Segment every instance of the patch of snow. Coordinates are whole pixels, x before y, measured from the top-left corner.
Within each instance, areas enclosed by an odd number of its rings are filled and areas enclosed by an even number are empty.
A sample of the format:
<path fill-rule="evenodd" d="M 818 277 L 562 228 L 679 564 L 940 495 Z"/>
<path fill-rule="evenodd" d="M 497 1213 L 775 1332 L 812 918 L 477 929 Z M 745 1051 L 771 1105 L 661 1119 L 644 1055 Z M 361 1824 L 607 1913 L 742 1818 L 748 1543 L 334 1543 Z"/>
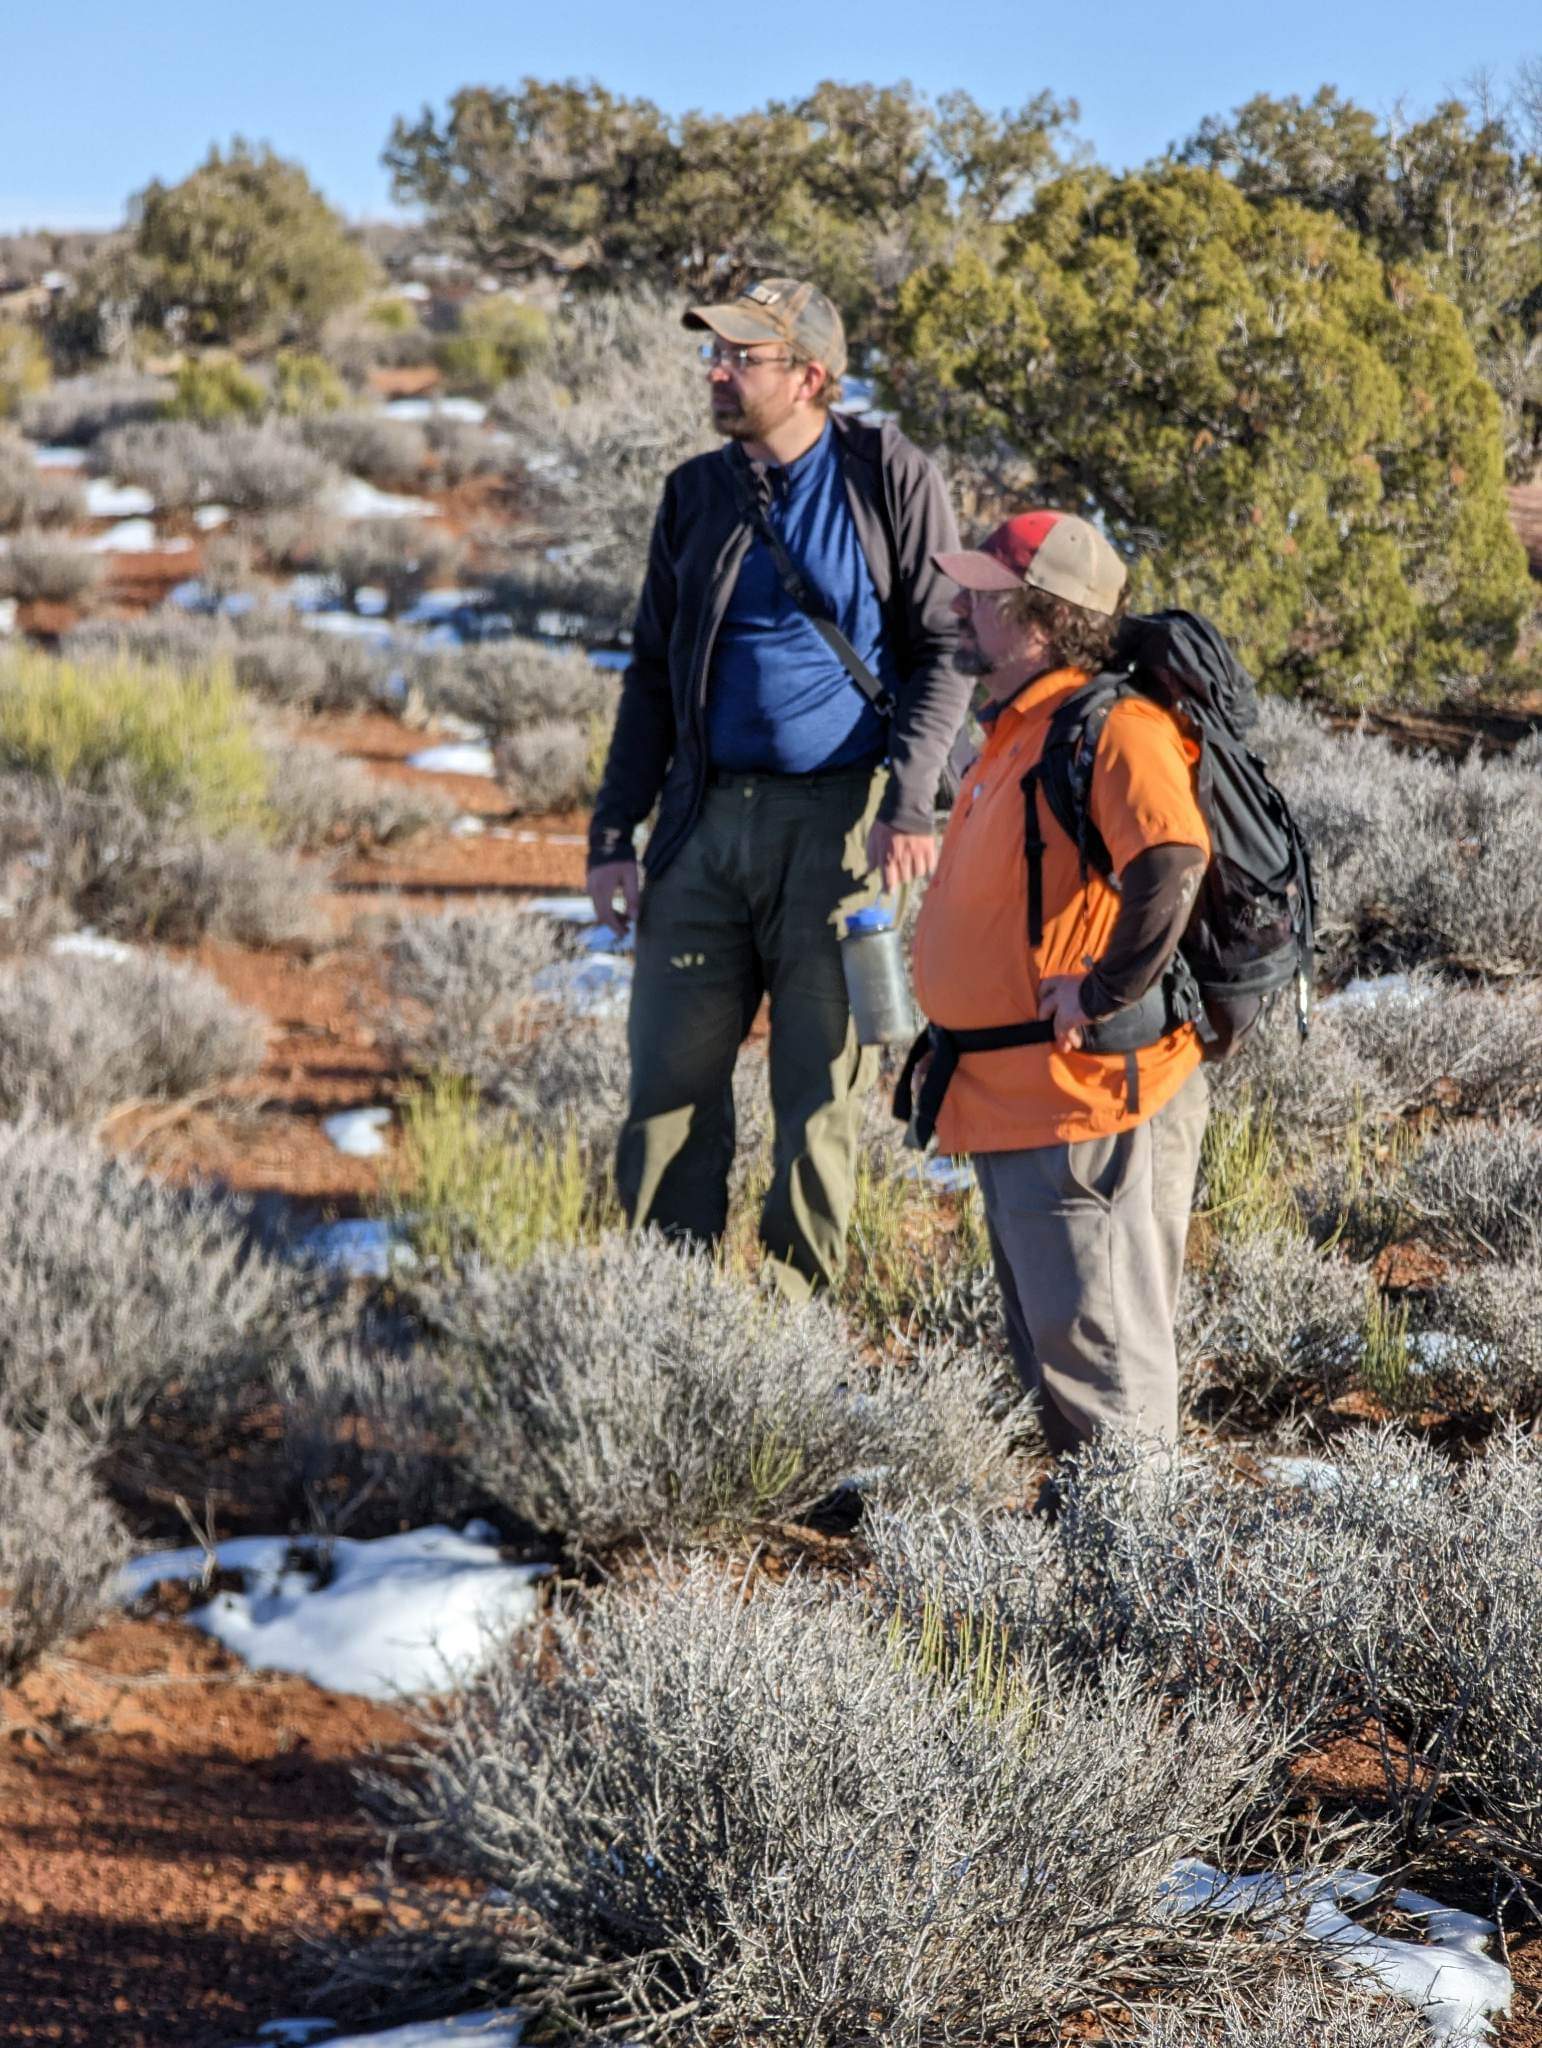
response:
<path fill-rule="evenodd" d="M 354 638 L 385 648 L 393 644 L 394 634 L 388 622 L 364 618 L 349 612 L 305 611 L 300 614 L 300 622 L 309 629 L 344 638 Z"/>
<path fill-rule="evenodd" d="M 592 901 L 586 894 L 544 896 L 528 900 L 523 907 L 528 913 L 546 916 L 568 924 L 591 925 L 598 923 Z M 529 833 L 530 840 L 540 839 L 542 835 Z M 522 833 L 518 836 L 523 840 L 527 835 Z"/>
<path fill-rule="evenodd" d="M 88 481 L 85 492 L 85 509 L 88 517 L 118 519 L 153 513 L 157 508 L 156 501 L 151 493 L 139 486 L 121 484 L 109 478 L 95 477 Z"/>
<path fill-rule="evenodd" d="M 410 280 L 397 286 L 393 286 L 387 297 L 396 297 L 414 303 L 424 303 L 431 300 L 432 292 L 429 286 L 417 280 Z"/>
<path fill-rule="evenodd" d="M 301 1238 L 296 1248 L 300 1255 L 347 1279 L 384 1280 L 390 1275 L 393 1259 L 399 1263 L 410 1258 L 410 1251 L 401 1232 L 379 1218 L 343 1219 L 316 1227 Z"/>
<path fill-rule="evenodd" d="M 1478 2048 L 1496 2038 L 1489 2017 L 1509 2013 L 1514 1985 L 1509 1970 L 1483 1952 L 1484 1939 L 1495 1932 L 1494 1923 L 1406 1889 L 1397 1891 L 1392 1904 L 1407 1916 L 1424 1920 L 1430 1939 L 1424 1944 L 1371 1933 L 1339 1909 L 1368 1900 L 1379 1891 L 1381 1881 L 1371 1874 L 1352 1870 L 1317 1879 L 1261 1873 L 1231 1878 L 1199 1858 L 1180 1861 L 1158 1892 L 1158 1911 L 1177 1916 L 1196 1910 L 1247 1917 L 1260 1933 L 1283 1932 L 1291 1924 L 1324 1949 L 1324 1962 L 1331 1971 L 1414 2007 L 1428 2026 L 1433 2048 Z"/>
<path fill-rule="evenodd" d="M 531 986 L 539 993 L 555 997 L 575 1016 L 599 1018 L 624 1018 L 628 1010 L 633 969 L 631 960 L 616 951 L 601 951 L 582 961 L 561 961 L 538 972 Z"/>
<path fill-rule="evenodd" d="M 409 608 L 400 615 L 405 623 L 424 624 L 442 621 L 455 612 L 471 609 L 486 602 L 490 594 L 485 588 L 452 589 L 428 590 Z"/>
<path fill-rule="evenodd" d="M 450 713 L 437 716 L 434 722 L 438 729 L 459 740 L 483 742 L 488 738 L 485 726 Z"/>
<path fill-rule="evenodd" d="M 201 532 L 213 531 L 228 523 L 232 517 L 230 509 L 222 504 L 212 503 L 196 507 L 192 515 L 195 526 Z"/>
<path fill-rule="evenodd" d="M 1415 993 L 1415 986 L 1408 974 L 1393 974 L 1367 978 L 1357 977 L 1345 984 L 1343 988 L 1318 1000 L 1314 1007 L 1321 1013 L 1331 1013 L 1337 1009 L 1370 1007 L 1390 997 L 1406 997 Z M 1421 999 L 1427 999 L 1432 990 L 1422 989 L 1417 992 Z"/>
<path fill-rule="evenodd" d="M 1498 1347 L 1449 1333 L 1430 1330 L 1411 1334 L 1407 1340 L 1407 1362 L 1409 1371 L 1422 1375 L 1438 1371 L 1448 1366 L 1498 1373 L 1501 1365 Z"/>
<path fill-rule="evenodd" d="M 248 2048 L 268 2048 L 276 2041 L 280 2048 L 308 2048 L 312 2042 L 323 2048 L 519 2048 L 524 2017 L 514 2012 L 493 2010 L 431 2021 L 413 2023 L 367 2034 L 335 2035 L 335 2022 L 310 2020 L 272 2022 L 259 2030 L 259 2040 Z"/>
<path fill-rule="evenodd" d="M 321 1128 L 324 1134 L 339 1152 L 351 1157 L 366 1158 L 380 1156 L 387 1150 L 385 1134 L 392 1120 L 391 1108 L 383 1106 L 373 1106 L 340 1112 L 323 1119 Z"/>
<path fill-rule="evenodd" d="M 1295 1485 L 1314 1491 L 1328 1493 L 1337 1491 L 1342 1482 L 1338 1468 L 1328 1461 L 1317 1457 L 1293 1455 L 1277 1455 L 1264 1458 L 1259 1461 L 1267 1476 L 1284 1485 Z"/>
<path fill-rule="evenodd" d="M 125 962 L 135 957 L 135 949 L 124 943 L 99 934 L 91 927 L 83 927 L 75 931 L 59 935 L 49 943 L 50 954 L 68 957 L 83 957 L 115 962 Z"/>
<path fill-rule="evenodd" d="M 389 607 L 389 593 L 382 587 L 365 585 L 360 587 L 354 592 L 353 607 L 358 615 L 371 618 L 384 617 Z"/>
<path fill-rule="evenodd" d="M 333 516 L 345 520 L 358 520 L 380 518 L 417 518 L 438 516 L 438 508 L 425 498 L 385 492 L 363 478 L 349 477 L 326 496 L 325 507 Z"/>
<path fill-rule="evenodd" d="M 323 1543 L 298 1543 L 286 1536 L 234 1538 L 212 1552 L 216 1568 L 242 1576 L 243 1591 L 221 1592 L 186 1617 L 255 1669 L 294 1672 L 327 1689 L 377 1699 L 445 1691 L 477 1669 L 494 1643 L 535 1616 L 537 1581 L 549 1575 L 550 1566 L 506 1563 L 496 1543 L 440 1525 L 371 1540 L 336 1538 Z M 202 1547 L 152 1553 L 123 1566 L 116 1581 L 117 1598 L 130 1604 L 163 1580 L 201 1581 L 210 1559 Z"/>
<path fill-rule="evenodd" d="M 538 612 L 535 621 L 537 636 L 562 642 L 582 636 L 589 626 L 584 614 L 551 608 Z"/>
<path fill-rule="evenodd" d="M 588 651 L 588 663 L 597 669 L 620 672 L 624 671 L 631 665 L 632 655 L 627 650 L 592 649 Z"/>
<path fill-rule="evenodd" d="M 78 469 L 86 467 L 87 458 L 86 452 L 79 448 L 50 444 L 34 447 L 34 462 L 38 468 Z"/>
<path fill-rule="evenodd" d="M 467 742 L 430 747 L 407 757 L 407 765 L 419 770 L 447 774 L 492 777 L 494 764 L 491 750 L 488 746 Z"/>
<path fill-rule="evenodd" d="M 146 518 L 130 518 L 119 522 L 100 535 L 82 544 L 90 551 L 102 553 L 143 554 L 153 553 L 174 554 L 190 552 L 193 544 L 185 538 L 160 539 L 153 521 Z"/>
<path fill-rule="evenodd" d="M 484 423 L 487 417 L 487 405 L 468 397 L 418 398 L 405 397 L 385 401 L 380 410 L 388 417 L 417 422 L 440 418 L 476 425 Z"/>
<path fill-rule="evenodd" d="M 974 1170 L 967 1160 L 957 1160 L 947 1155 L 930 1155 L 922 1159 L 912 1158 L 903 1169 L 903 1178 L 919 1180 L 943 1192 L 961 1192 L 977 1185 Z"/>
<path fill-rule="evenodd" d="M 0 636 L 8 635 L 14 632 L 18 606 L 15 598 L 0 598 Z"/>
<path fill-rule="evenodd" d="M 463 813 L 453 821 L 449 828 L 450 836 L 470 838 L 484 835 L 488 829 L 485 819 L 475 814 Z"/>
<path fill-rule="evenodd" d="M 607 926 L 597 922 L 592 927 L 582 930 L 578 939 L 579 946 L 587 953 L 621 955 L 635 951 L 635 931 L 629 929 L 625 935 L 619 937 Z"/>

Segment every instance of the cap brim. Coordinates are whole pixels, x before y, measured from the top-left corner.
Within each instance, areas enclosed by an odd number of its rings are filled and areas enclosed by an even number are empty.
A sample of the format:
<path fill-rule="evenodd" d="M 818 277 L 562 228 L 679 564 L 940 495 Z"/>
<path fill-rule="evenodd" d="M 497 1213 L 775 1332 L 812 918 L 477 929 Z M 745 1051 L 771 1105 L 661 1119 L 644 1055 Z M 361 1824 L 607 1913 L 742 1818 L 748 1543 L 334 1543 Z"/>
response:
<path fill-rule="evenodd" d="M 751 308 L 736 304 L 690 308 L 683 316 L 682 323 L 687 329 L 709 330 L 730 343 L 749 345 L 766 341 L 780 341 L 785 338 L 770 319 Z"/>
<path fill-rule="evenodd" d="M 942 573 L 966 589 L 990 592 L 1017 590 L 1022 587 L 1023 579 L 995 557 L 981 550 L 953 553 L 934 553 L 932 560 Z"/>

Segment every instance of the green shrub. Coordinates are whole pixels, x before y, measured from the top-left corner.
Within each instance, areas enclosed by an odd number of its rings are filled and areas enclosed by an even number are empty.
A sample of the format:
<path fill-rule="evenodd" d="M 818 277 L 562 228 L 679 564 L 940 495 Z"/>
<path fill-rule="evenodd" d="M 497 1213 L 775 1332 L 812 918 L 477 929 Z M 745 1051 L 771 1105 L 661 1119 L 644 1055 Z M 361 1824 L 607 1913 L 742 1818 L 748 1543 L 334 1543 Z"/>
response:
<path fill-rule="evenodd" d="M 261 383 L 231 358 L 186 361 L 177 371 L 174 388 L 162 409 L 164 418 L 191 421 L 206 427 L 238 421 L 254 421 L 261 417 L 267 407 L 267 395 Z"/>
<path fill-rule="evenodd" d="M 273 399 L 277 412 L 292 417 L 311 417 L 335 412 L 345 407 L 349 400 L 348 390 L 340 375 L 320 354 L 281 350 L 275 359 Z"/>
<path fill-rule="evenodd" d="M 459 331 L 442 341 L 436 354 L 447 383 L 452 389 L 490 394 L 503 383 L 521 375 L 543 358 L 550 344 L 550 329 L 546 316 L 538 307 L 500 296 L 470 303 L 463 314 Z"/>
<path fill-rule="evenodd" d="M 268 766 L 227 666 L 221 662 L 195 674 L 119 656 L 78 663 L 19 647 L 0 656 L 0 766 L 90 792 L 124 791 L 151 817 L 180 812 L 205 829 L 218 832 L 261 823 L 268 789 Z"/>
<path fill-rule="evenodd" d="M 571 1123 L 551 1135 L 528 1129 L 510 1119 L 490 1119 L 480 1112 L 474 1087 L 462 1077 L 439 1075 L 404 1104 L 402 1152 L 390 1202 L 417 1255 L 440 1269 L 456 1268 L 472 1258 L 498 1266 L 519 1266 L 544 1244 L 573 1245 L 592 1241 L 614 1219 L 609 1192 L 596 1182 Z"/>

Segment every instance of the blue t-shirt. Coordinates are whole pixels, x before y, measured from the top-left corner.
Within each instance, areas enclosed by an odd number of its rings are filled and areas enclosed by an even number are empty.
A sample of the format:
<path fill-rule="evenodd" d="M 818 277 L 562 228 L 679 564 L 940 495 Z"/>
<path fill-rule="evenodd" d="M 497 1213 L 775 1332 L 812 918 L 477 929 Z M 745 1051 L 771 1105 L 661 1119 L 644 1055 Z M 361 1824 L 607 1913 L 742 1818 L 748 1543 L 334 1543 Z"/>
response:
<path fill-rule="evenodd" d="M 716 640 L 710 672 L 707 715 L 711 765 L 735 771 L 798 774 L 878 760 L 886 744 L 885 722 L 786 592 L 765 543 L 752 538 Z M 828 422 L 818 442 L 790 465 L 769 469 L 772 492 L 769 516 L 816 593 L 871 671 L 892 690 L 898 680 L 893 657 L 885 646 L 879 602 L 848 505 L 832 427 Z"/>

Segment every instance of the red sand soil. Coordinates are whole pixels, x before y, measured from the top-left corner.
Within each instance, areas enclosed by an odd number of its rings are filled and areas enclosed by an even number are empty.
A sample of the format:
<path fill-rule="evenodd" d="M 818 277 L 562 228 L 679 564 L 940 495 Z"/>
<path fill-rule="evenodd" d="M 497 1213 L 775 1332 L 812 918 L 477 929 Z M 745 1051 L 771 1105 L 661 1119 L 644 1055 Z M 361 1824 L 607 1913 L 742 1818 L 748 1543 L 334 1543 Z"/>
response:
<path fill-rule="evenodd" d="M 280 1675 L 253 1675 L 206 1637 L 170 1620 L 113 1620 L 0 1698 L 0 2040 L 97 2048 L 209 2048 L 250 2037 L 264 2020 L 313 2012 L 314 1958 L 302 1930 L 366 1935 L 379 1906 L 369 1894 L 381 1843 L 359 1810 L 350 1774 L 371 1749 L 398 1747 L 410 1731 L 394 1710 Z"/>

